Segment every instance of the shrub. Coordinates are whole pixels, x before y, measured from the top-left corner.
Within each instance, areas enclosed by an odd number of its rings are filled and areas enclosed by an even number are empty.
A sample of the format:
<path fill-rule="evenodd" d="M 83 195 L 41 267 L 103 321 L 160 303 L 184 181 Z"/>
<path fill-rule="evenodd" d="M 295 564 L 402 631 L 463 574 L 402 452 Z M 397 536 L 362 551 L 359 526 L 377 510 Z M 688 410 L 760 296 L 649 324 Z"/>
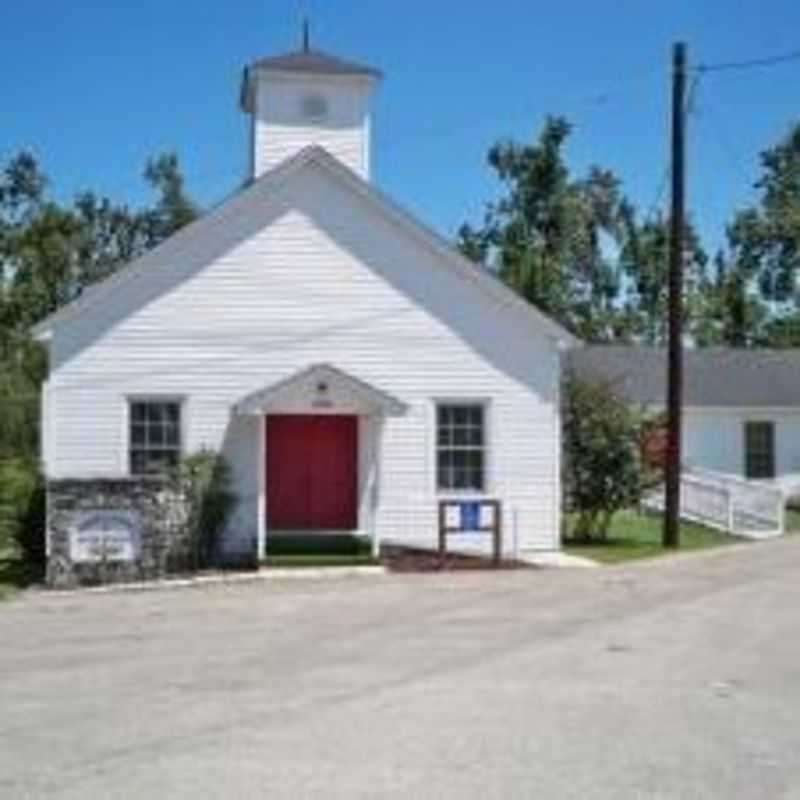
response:
<path fill-rule="evenodd" d="M 647 478 L 641 456 L 641 417 L 605 383 L 587 382 L 568 375 L 564 389 L 564 488 L 566 509 L 576 515 L 573 536 L 580 539 L 605 539 L 614 513 L 639 502 Z"/>
<path fill-rule="evenodd" d="M 201 450 L 182 459 L 179 469 L 179 478 L 187 503 L 187 524 L 193 543 L 196 566 L 206 566 L 212 563 L 218 550 L 219 539 L 225 528 L 236 502 L 236 496 L 230 489 L 230 468 L 222 456 L 210 450 Z"/>
<path fill-rule="evenodd" d="M 46 558 L 46 511 L 44 482 L 40 474 L 36 463 L 28 459 L 17 458 L 0 460 L 0 545 L 5 547 L 14 546 L 22 557 L 27 567 L 37 571 L 43 568 Z"/>

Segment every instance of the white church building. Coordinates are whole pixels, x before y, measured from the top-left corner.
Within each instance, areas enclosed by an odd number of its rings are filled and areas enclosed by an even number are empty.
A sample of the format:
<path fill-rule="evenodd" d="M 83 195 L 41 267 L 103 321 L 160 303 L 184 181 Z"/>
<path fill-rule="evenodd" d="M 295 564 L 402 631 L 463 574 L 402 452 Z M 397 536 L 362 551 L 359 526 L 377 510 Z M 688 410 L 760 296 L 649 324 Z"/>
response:
<path fill-rule="evenodd" d="M 378 71 L 310 48 L 307 43 L 298 51 L 257 61 L 244 70 L 240 108 L 251 118 L 251 176 L 242 189 L 218 207 L 39 324 L 34 333 L 49 348 L 50 368 L 42 403 L 43 463 L 48 486 L 50 576 L 70 576 L 106 557 L 81 549 L 79 532 L 128 524 L 133 536 L 118 552 L 120 576 L 147 575 L 170 561 L 169 516 L 163 510 L 159 476 L 184 456 L 205 448 L 220 452 L 230 466 L 237 502 L 221 544 L 226 556 L 263 555 L 271 531 L 348 531 L 385 541 L 435 547 L 440 499 L 497 499 L 501 505 L 506 549 L 557 550 L 560 526 L 559 353 L 573 341 L 567 332 L 503 285 L 492 273 L 466 260 L 443 238 L 398 206 L 371 182 L 370 101 L 382 78 Z"/>

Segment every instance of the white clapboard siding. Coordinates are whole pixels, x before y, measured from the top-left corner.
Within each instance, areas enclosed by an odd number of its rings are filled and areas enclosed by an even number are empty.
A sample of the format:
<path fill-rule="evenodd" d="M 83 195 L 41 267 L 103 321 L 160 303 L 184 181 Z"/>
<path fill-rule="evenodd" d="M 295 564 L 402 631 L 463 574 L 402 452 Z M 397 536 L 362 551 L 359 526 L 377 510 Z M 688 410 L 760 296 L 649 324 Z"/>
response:
<path fill-rule="evenodd" d="M 368 107 L 371 82 L 350 76 L 343 78 L 319 76 L 304 78 L 296 75 L 282 77 L 273 74 L 258 81 L 254 117 L 254 164 L 255 176 L 259 176 L 311 144 L 321 146 L 365 179 L 369 177 L 369 162 L 370 130 Z M 314 122 L 302 117 L 303 98 L 310 93 L 324 99 L 327 107 L 324 121 Z"/>
<path fill-rule="evenodd" d="M 800 413 L 797 409 L 775 408 L 745 408 L 739 407 L 717 408 L 689 408 L 684 413 L 683 453 L 685 463 L 693 467 L 745 476 L 745 426 L 748 421 L 766 421 L 774 423 L 775 439 L 775 469 L 778 476 L 800 472 L 800 450 L 796 444 L 800 439 Z"/>
<path fill-rule="evenodd" d="M 204 446 L 222 449 L 232 463 L 240 505 L 230 531 L 232 545 L 245 547 L 256 534 L 259 485 L 258 419 L 232 416 L 231 407 L 242 398 L 313 364 L 327 362 L 395 397 L 409 406 L 406 416 L 386 418 L 377 442 L 371 441 L 377 426 L 361 425 L 362 467 L 373 444 L 380 450 L 380 476 L 371 496 L 362 475 L 361 527 L 378 526 L 382 537 L 431 542 L 435 536 L 434 401 L 441 398 L 485 400 L 488 404 L 490 495 L 505 501 L 507 532 L 513 527 L 523 548 L 555 548 L 559 540 L 559 350 L 553 337 L 537 332 L 527 315 L 512 312 L 474 282 L 456 273 L 423 238 L 410 235 L 359 195 L 312 162 L 276 189 L 268 200 L 258 197 L 219 224 L 193 237 L 165 264 L 94 298 L 90 306 L 55 327 L 47 405 L 51 420 L 46 467 L 50 477 L 93 477 L 126 475 L 126 398 L 135 394 L 185 397 L 185 446 L 188 451 Z"/>

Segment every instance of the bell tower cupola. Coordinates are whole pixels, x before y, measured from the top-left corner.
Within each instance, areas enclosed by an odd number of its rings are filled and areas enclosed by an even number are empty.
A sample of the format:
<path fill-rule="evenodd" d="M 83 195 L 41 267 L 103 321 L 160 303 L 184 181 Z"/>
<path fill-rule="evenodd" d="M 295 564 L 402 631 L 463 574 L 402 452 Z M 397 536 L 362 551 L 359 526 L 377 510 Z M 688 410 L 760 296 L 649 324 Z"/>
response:
<path fill-rule="evenodd" d="M 370 99 L 382 76 L 377 69 L 345 60 L 311 47 L 307 22 L 304 26 L 300 49 L 283 55 L 263 58 L 247 66 L 244 71 L 241 94 L 241 109 L 251 117 L 251 145 L 250 177 L 256 178 L 309 145 L 319 145 L 368 181 L 370 173 Z"/>

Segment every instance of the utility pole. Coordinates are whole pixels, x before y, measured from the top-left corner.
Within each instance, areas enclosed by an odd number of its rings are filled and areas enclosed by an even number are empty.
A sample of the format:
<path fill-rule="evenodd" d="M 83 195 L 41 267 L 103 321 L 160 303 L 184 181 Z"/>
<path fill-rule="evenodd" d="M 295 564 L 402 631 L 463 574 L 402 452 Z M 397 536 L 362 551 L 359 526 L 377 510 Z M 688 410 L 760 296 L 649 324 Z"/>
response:
<path fill-rule="evenodd" d="M 677 548 L 680 544 L 681 444 L 683 376 L 682 305 L 685 217 L 685 107 L 687 59 L 685 43 L 680 42 L 674 45 L 673 62 L 672 134 L 672 184 L 668 288 L 668 345 L 667 408 L 668 420 L 665 479 L 665 511 L 663 535 L 663 545 L 667 548 Z"/>

